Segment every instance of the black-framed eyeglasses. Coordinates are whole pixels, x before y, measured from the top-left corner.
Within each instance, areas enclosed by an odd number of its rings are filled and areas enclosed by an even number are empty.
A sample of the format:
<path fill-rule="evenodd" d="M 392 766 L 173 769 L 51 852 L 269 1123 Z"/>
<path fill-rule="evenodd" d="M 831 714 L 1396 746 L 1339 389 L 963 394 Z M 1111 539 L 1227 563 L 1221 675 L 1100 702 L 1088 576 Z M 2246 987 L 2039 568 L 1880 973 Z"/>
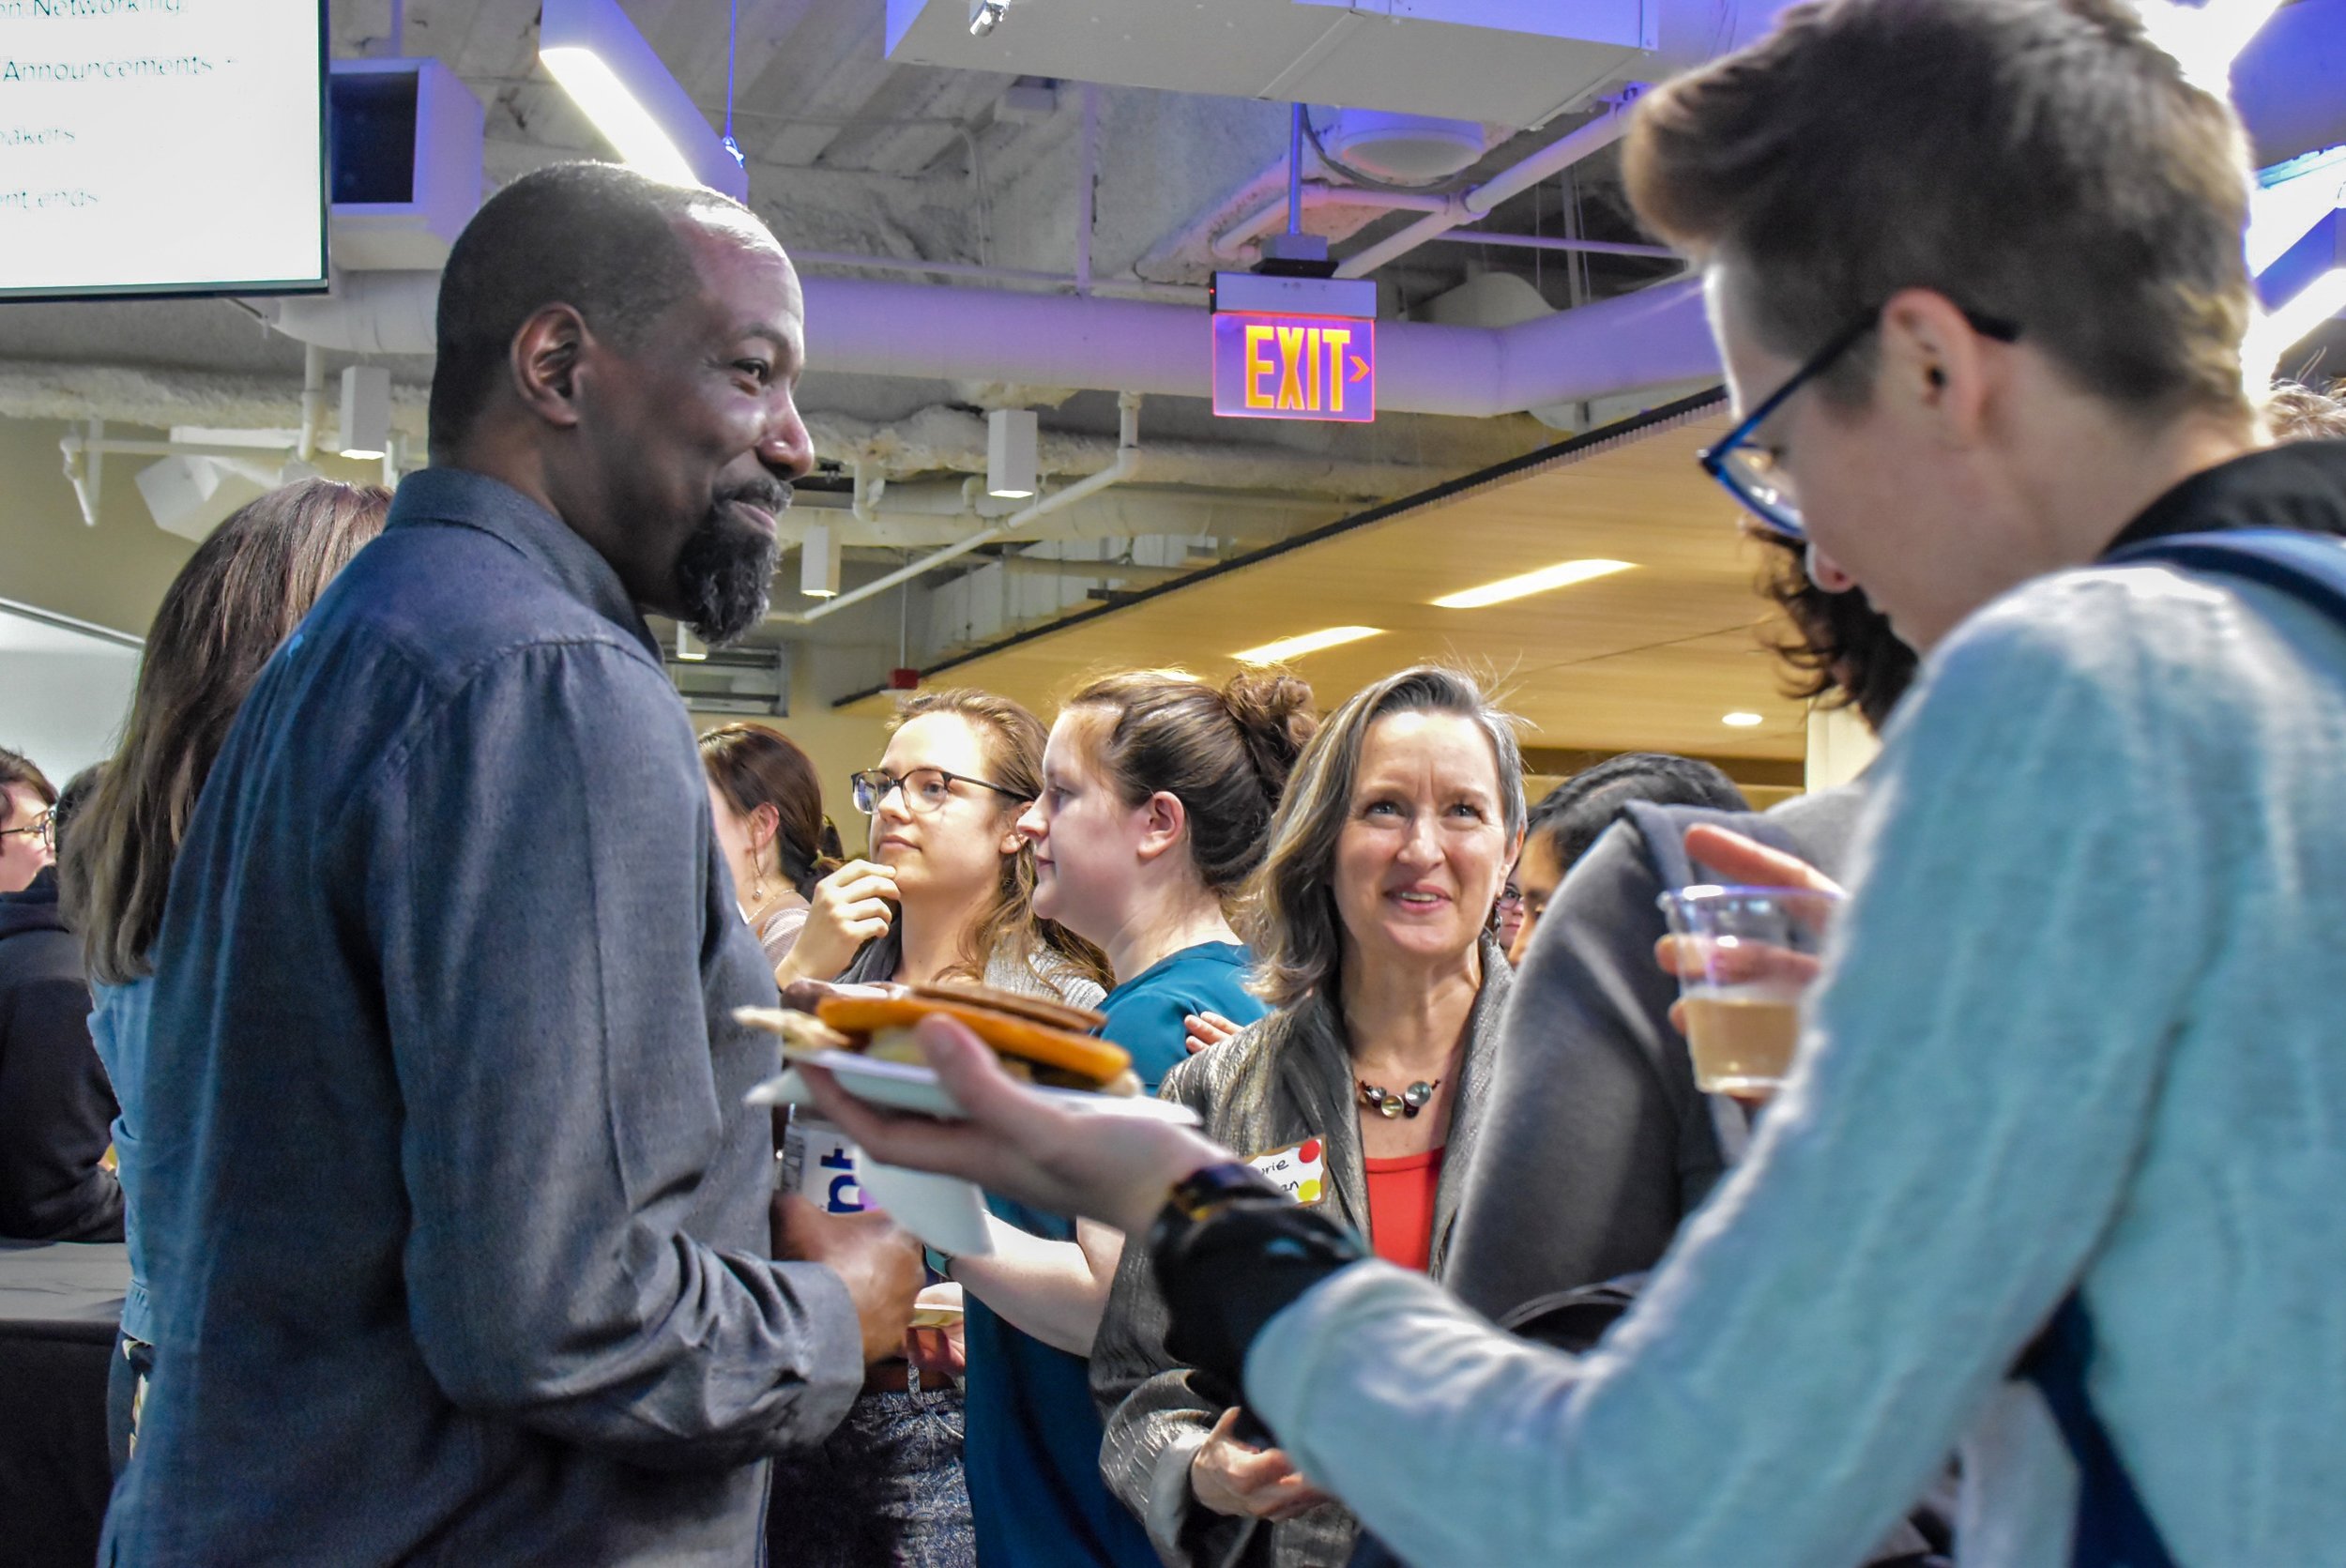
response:
<path fill-rule="evenodd" d="M 42 814 L 26 826 L 0 830 L 0 837 L 22 835 L 37 837 L 43 846 L 54 854 L 54 812 L 49 811 Z"/>
<path fill-rule="evenodd" d="M 1760 525 L 1792 542 L 1805 544 L 1808 536 L 1791 479 L 1769 449 L 1753 442 L 1756 433 L 1795 392 L 1827 370 L 1879 324 L 1882 307 L 1874 307 L 1833 337 L 1718 443 L 1699 454 L 1699 463 Z M 2022 331 L 2018 324 L 1964 309 L 1965 321 L 1981 335 L 2005 343 L 2017 341 Z"/>
<path fill-rule="evenodd" d="M 924 815 L 940 810 L 951 798 L 954 784 L 967 784 L 1022 802 L 1030 798 L 1000 784 L 938 769 L 926 767 L 912 769 L 900 777 L 874 768 L 850 776 L 852 798 L 857 810 L 868 815 L 875 814 L 891 791 L 902 788 L 908 810 Z"/>

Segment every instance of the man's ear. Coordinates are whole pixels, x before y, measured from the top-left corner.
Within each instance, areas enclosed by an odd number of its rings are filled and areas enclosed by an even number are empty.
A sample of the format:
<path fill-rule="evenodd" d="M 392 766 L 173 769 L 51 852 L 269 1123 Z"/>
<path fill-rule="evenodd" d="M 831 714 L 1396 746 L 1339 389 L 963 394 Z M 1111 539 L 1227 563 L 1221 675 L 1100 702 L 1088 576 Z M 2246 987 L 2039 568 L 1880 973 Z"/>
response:
<path fill-rule="evenodd" d="M 1894 295 L 1882 311 L 1880 332 L 1881 362 L 1874 394 L 1934 427 L 1938 438 L 1955 445 L 1969 445 L 1981 435 L 1995 373 L 1987 351 L 1989 343 L 1971 326 L 1958 306 L 1932 289 L 1910 288 Z"/>
<path fill-rule="evenodd" d="M 522 404 L 545 422 L 563 429 L 574 428 L 579 421 L 577 379 L 580 363 L 593 342 L 581 314 L 571 305 L 555 304 L 541 308 L 525 322 L 510 343 L 510 369 L 512 387 Z"/>

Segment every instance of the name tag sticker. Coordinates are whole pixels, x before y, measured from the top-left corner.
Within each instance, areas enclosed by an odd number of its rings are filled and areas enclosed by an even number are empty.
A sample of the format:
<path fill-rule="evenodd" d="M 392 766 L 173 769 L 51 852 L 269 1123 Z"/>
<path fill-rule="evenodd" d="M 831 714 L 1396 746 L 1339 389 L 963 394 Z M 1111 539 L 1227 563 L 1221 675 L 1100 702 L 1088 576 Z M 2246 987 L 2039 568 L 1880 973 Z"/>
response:
<path fill-rule="evenodd" d="M 1253 1157 L 1248 1164 L 1302 1206 L 1317 1206 L 1326 1197 L 1325 1147 L 1322 1140 L 1317 1137 Z"/>

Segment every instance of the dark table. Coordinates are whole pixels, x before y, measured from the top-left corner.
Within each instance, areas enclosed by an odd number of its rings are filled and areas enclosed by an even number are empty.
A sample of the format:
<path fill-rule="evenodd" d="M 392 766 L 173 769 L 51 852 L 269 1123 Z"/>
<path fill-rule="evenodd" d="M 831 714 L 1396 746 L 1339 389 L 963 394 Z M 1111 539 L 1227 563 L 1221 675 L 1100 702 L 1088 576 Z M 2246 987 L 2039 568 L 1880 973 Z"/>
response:
<path fill-rule="evenodd" d="M 0 1560 L 22 1568 L 89 1568 L 95 1561 L 111 1481 L 105 1418 L 107 1376 L 129 1271 L 122 1243 L 0 1243 Z"/>

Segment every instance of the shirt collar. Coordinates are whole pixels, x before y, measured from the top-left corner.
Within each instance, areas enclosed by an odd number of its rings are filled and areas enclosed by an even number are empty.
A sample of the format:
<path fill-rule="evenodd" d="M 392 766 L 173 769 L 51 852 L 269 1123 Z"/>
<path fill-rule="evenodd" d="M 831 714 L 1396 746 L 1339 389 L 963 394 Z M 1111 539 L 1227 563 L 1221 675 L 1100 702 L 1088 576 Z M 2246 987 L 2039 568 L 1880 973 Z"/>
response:
<path fill-rule="evenodd" d="M 2247 526 L 2276 527 L 2327 534 L 2346 534 L 2346 441 L 2318 439 L 2262 449 L 2189 476 L 2160 496 L 2110 543 L 2108 551 L 2180 533 L 2216 531 Z"/>
<path fill-rule="evenodd" d="M 432 466 L 406 476 L 398 486 L 385 528 L 436 525 L 467 526 L 493 536 L 543 570 L 563 591 L 629 632 L 657 660 L 662 651 L 612 565 L 562 520 L 512 487 L 487 476 L 457 468 Z"/>

